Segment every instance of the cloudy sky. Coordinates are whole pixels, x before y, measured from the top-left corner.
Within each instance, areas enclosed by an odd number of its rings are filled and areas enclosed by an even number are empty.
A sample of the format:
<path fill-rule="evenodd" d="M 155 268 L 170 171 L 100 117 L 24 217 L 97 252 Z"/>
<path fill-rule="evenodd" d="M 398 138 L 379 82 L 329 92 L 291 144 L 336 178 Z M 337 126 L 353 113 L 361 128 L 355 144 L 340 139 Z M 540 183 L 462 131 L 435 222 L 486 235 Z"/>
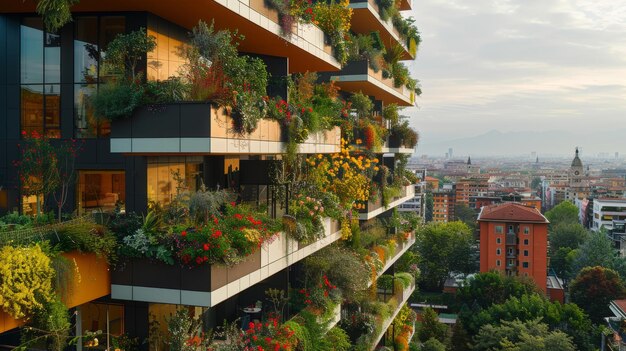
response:
<path fill-rule="evenodd" d="M 574 141 L 592 152 L 609 151 L 626 151 L 626 0 L 413 0 L 413 15 L 422 34 L 423 42 L 419 50 L 417 60 L 410 65 L 414 76 L 422 81 L 423 95 L 418 101 L 419 109 L 407 112 L 412 116 L 412 124 L 422 133 L 419 152 L 434 153 L 428 147 L 436 142 L 478 135 L 493 130 L 504 132 L 533 131 L 562 131 L 580 138 L 586 134 L 586 139 Z M 624 130 L 623 136 L 608 141 L 615 150 L 604 150 L 607 140 L 600 135 L 604 131 Z M 570 145 L 555 145 L 555 153 L 561 149 L 569 149 Z"/>

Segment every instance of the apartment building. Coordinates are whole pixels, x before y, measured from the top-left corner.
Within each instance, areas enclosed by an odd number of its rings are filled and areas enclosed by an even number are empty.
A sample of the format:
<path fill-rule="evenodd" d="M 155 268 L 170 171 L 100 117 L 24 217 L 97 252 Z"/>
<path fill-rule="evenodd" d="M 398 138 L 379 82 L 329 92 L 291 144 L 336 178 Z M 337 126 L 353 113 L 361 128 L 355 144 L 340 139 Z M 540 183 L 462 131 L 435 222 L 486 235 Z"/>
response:
<path fill-rule="evenodd" d="M 50 199 L 31 194 L 20 177 L 20 147 L 29 136 L 48 139 L 53 146 L 76 140 L 81 146 L 74 160 L 76 183 L 68 187 L 62 211 L 82 216 L 112 212 L 145 214 L 149 208 L 166 207 L 174 203 L 181 190 L 191 192 L 225 189 L 237 193 L 237 202 L 262 207 L 272 219 L 291 215 L 288 208 L 290 191 L 282 190 L 275 171 L 297 138 L 294 155 L 325 157 L 342 152 L 342 138 L 393 173 L 397 157 L 412 153 L 415 146 L 393 131 L 395 127 L 380 117 L 388 105 L 414 106 L 417 87 L 398 84 L 364 59 L 347 61 L 340 56 L 341 40 L 311 22 L 297 19 L 285 25 L 285 14 L 266 1 L 221 0 L 197 1 L 113 1 L 81 0 L 71 7 L 72 20 L 56 30 L 49 30 L 46 22 L 36 12 L 34 1 L 9 0 L 0 5 L 0 115 L 0 215 L 13 211 L 33 216 L 52 206 Z M 261 62 L 272 79 L 268 79 L 266 101 L 289 104 L 288 76 L 318 71 L 316 84 L 334 83 L 339 98 L 346 102 L 356 93 L 365 95 L 374 106 L 369 123 L 392 130 L 380 146 L 365 150 L 369 135 L 358 122 L 351 131 L 336 123 L 316 132 L 301 131 L 295 138 L 289 129 L 290 113 L 281 121 L 261 117 L 254 127 L 237 127 L 237 118 L 245 114 L 246 100 L 222 110 L 216 101 L 181 101 L 143 104 L 129 112 L 129 117 L 105 119 L 96 116 L 91 102 L 114 79 L 103 62 L 110 43 L 125 34 L 144 32 L 154 38 L 154 47 L 132 62 L 133 84 L 156 83 L 180 74 L 187 62 L 179 50 L 189 44 L 189 33 L 201 20 L 212 25 L 214 29 L 236 31 L 242 38 L 237 48 L 239 54 Z M 340 223 L 327 217 L 322 221 L 322 233 L 316 240 L 297 242 L 281 232 L 275 240 L 262 246 L 242 262 L 231 266 L 213 264 L 191 269 L 144 258 L 123 257 L 119 265 L 109 267 L 102 261 L 81 273 L 82 283 L 71 293 L 79 295 L 66 305 L 76 316 L 74 335 L 104 330 L 111 335 L 126 335 L 144 340 L 154 336 L 153 321 L 161 321 L 161 333 L 168 318 L 183 305 L 209 329 L 242 315 L 242 307 L 254 305 L 269 287 L 288 291 L 296 278 L 292 273 L 303 259 L 342 239 Z M 354 0 L 336 5 L 340 12 L 348 9 L 350 35 L 375 35 L 384 49 L 400 48 L 402 61 L 415 59 L 417 31 L 408 33 L 381 16 L 382 9 L 374 2 Z M 384 204 L 380 197 L 359 203 L 357 219 L 362 223 L 388 214 L 391 209 L 416 196 L 413 184 L 402 184 L 398 194 Z M 0 312 L 0 344 L 18 345 L 20 336 L 14 330 L 25 322 Z M 380 344 L 385 332 L 414 289 L 414 283 L 397 296 L 397 307 L 377 335 L 367 336 L 370 350 Z M 416 239 L 410 235 L 386 261 L 379 275 L 393 271 L 393 265 Z M 232 95 L 234 100 L 247 95 L 250 83 L 246 82 Z M 398 1 L 399 11 L 412 10 L 411 0 Z M 373 176 L 382 188 L 387 185 L 387 178 Z M 354 116 L 358 113 L 348 107 L 341 115 Z M 251 309 L 252 318 L 261 310 Z M 79 338 L 77 349 L 85 347 Z M 141 348 L 157 349 L 144 343 Z"/>
<path fill-rule="evenodd" d="M 480 272 L 495 270 L 511 275 L 522 275 L 531 277 L 543 291 L 547 293 L 547 234 L 548 220 L 535 208 L 526 206 L 519 203 L 503 203 L 494 205 L 483 207 L 478 217 L 480 236 Z"/>

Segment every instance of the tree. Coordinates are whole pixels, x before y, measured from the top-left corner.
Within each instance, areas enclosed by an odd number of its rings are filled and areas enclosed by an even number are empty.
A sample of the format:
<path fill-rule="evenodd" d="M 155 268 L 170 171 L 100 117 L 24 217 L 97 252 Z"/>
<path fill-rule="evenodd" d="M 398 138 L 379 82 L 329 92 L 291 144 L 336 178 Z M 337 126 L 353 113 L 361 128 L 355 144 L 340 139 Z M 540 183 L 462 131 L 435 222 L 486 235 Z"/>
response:
<path fill-rule="evenodd" d="M 447 335 L 448 329 L 446 325 L 439 322 L 437 313 L 431 308 L 426 308 L 422 315 L 422 322 L 417 331 L 417 336 L 420 341 L 425 342 L 430 339 L 435 339 L 441 342 L 445 341 Z"/>
<path fill-rule="evenodd" d="M 497 351 L 497 350 L 536 351 L 540 350 L 563 351 L 572 351 L 576 350 L 571 338 L 566 334 L 561 331 L 549 331 L 547 324 L 541 323 L 539 318 L 534 320 L 526 321 L 515 320 L 513 321 L 504 321 L 499 325 L 494 325 L 490 324 L 483 326 L 475 339 L 474 350 Z"/>
<path fill-rule="evenodd" d="M 472 341 L 469 335 L 465 329 L 461 320 L 457 318 L 457 322 L 453 325 L 452 330 L 452 337 L 450 338 L 449 349 L 457 351 L 469 351 Z"/>
<path fill-rule="evenodd" d="M 432 192 L 428 191 L 425 196 L 425 213 L 424 218 L 426 223 L 428 223 L 432 222 L 433 218 L 433 207 L 434 205 Z"/>
<path fill-rule="evenodd" d="M 106 52 L 105 64 L 117 72 L 123 72 L 130 75 L 128 78 L 135 83 L 137 76 L 137 66 L 145 57 L 146 53 L 156 49 L 156 37 L 147 35 L 145 28 L 140 29 L 126 34 L 119 34 L 111 41 L 107 47 Z"/>
<path fill-rule="evenodd" d="M 505 321 L 511 322 L 517 320 L 524 322 L 539 319 L 548 326 L 550 330 L 561 330 L 570 335 L 580 350 L 593 350 L 594 344 L 591 340 L 592 326 L 590 321 L 584 311 L 574 303 L 563 304 L 549 301 L 541 294 L 528 294 L 520 297 L 512 297 L 501 304 L 495 304 L 486 309 L 460 313 L 459 317 L 463 322 L 470 335 L 476 335 L 483 326 L 490 324 L 495 326 L 501 324 Z"/>
<path fill-rule="evenodd" d="M 539 291 L 534 282 L 529 277 L 507 276 L 497 271 L 478 273 L 466 281 L 466 284 L 458 289 L 457 294 L 457 299 L 460 304 L 472 305 L 476 305 L 482 308 L 487 308 L 494 304 L 500 304 L 512 297 L 520 297 L 527 294 L 538 293 Z"/>
<path fill-rule="evenodd" d="M 550 222 L 550 226 L 553 228 L 563 223 L 579 223 L 579 210 L 575 205 L 568 201 L 563 201 L 550 210 L 546 212 L 545 216 Z"/>
<path fill-rule="evenodd" d="M 589 267 L 600 266 L 608 268 L 615 268 L 618 264 L 619 259 L 617 256 L 617 252 L 614 248 L 611 241 L 607 236 L 604 230 L 593 232 L 589 235 L 589 239 L 582 244 L 574 263 L 574 272 L 578 272 L 585 267 Z"/>
<path fill-rule="evenodd" d="M 458 272 L 466 274 L 476 271 L 477 265 L 477 247 L 471 230 L 463 222 L 452 222 L 448 223 L 431 223 L 417 231 L 417 239 L 416 248 L 421 258 L 420 265 L 420 269 L 422 273 L 422 281 L 426 288 L 433 290 L 440 290 L 443 286 L 443 284 L 452 272 Z"/>
<path fill-rule="evenodd" d="M 539 190 L 542 182 L 540 177 L 535 177 L 531 182 L 531 186 L 530 184 L 531 189 L 535 190 Z"/>
<path fill-rule="evenodd" d="M 423 351 L 445 351 L 446 349 L 445 345 L 438 340 L 433 338 L 427 340 L 422 346 L 420 350 Z"/>
<path fill-rule="evenodd" d="M 464 223 L 470 228 L 474 230 L 476 226 L 477 215 L 476 211 L 475 211 L 465 204 L 461 203 L 456 205 L 454 215 L 455 213 L 456 220 L 462 221 Z"/>
<path fill-rule="evenodd" d="M 574 267 L 574 263 L 579 253 L 579 249 L 572 249 L 568 247 L 561 247 L 555 252 L 550 253 L 550 267 L 556 272 L 557 276 L 566 279 L 571 279 L 573 275 Z"/>
<path fill-rule="evenodd" d="M 622 298 L 626 296 L 626 289 L 617 272 L 611 269 L 599 266 L 583 268 L 570 285 L 570 297 L 572 302 L 577 304 L 587 312 L 593 322 L 599 324 L 603 322 L 603 318 L 609 316 L 611 313 L 608 306 L 612 300 Z"/>
<path fill-rule="evenodd" d="M 587 229 L 578 223 L 562 223 L 552 227 L 549 234 L 551 252 L 554 252 L 561 248 L 565 248 L 576 249 L 588 239 L 589 233 Z"/>

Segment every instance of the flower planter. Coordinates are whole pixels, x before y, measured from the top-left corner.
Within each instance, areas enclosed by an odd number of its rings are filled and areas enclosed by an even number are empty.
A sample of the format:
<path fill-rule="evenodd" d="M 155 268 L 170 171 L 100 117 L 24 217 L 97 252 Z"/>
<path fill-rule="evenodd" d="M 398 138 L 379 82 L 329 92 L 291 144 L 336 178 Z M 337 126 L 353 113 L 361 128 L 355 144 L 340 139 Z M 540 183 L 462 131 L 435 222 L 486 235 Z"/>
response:
<path fill-rule="evenodd" d="M 409 185 L 402 187 L 401 195 L 390 200 L 387 207 L 382 206 L 382 201 L 380 197 L 377 197 L 374 201 L 370 201 L 365 204 L 365 208 L 359 210 L 359 219 L 364 220 L 368 220 L 375 217 L 386 210 L 391 209 L 411 199 L 415 196 L 415 190 L 413 185 Z"/>
<path fill-rule="evenodd" d="M 196 306 L 212 307 L 254 285 L 335 241 L 342 237 L 339 230 L 330 232 L 338 227 L 329 220 L 325 220 L 326 235 L 314 243 L 301 248 L 295 240 L 289 238 L 286 233 L 281 233 L 271 242 L 264 244 L 261 248 L 241 262 L 233 266 L 213 265 L 205 265 L 191 268 L 178 265 L 168 265 L 163 262 L 145 259 L 130 259 L 114 268 L 111 280 L 111 297 L 115 299 Z"/>

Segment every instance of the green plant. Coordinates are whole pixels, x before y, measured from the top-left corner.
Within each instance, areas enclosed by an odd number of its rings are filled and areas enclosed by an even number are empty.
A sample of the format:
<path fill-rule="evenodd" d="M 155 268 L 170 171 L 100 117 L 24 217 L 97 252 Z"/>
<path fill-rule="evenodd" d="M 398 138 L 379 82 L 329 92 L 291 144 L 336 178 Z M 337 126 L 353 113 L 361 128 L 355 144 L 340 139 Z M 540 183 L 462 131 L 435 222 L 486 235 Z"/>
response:
<path fill-rule="evenodd" d="M 204 337 L 204 333 L 202 331 L 202 321 L 199 319 L 191 317 L 189 311 L 185 308 L 179 308 L 174 315 L 167 320 L 169 338 L 168 342 L 171 351 L 194 351 L 201 347 L 208 347 L 209 340 Z"/>
<path fill-rule="evenodd" d="M 366 118 L 371 116 L 374 107 L 373 103 L 369 97 L 361 92 L 353 93 L 349 99 L 349 100 L 353 109 L 354 109 L 358 118 Z"/>
<path fill-rule="evenodd" d="M 101 118 L 112 120 L 129 117 L 136 109 L 144 104 L 144 89 L 142 86 L 125 79 L 121 80 L 102 84 L 98 90 L 98 93 L 92 97 L 91 102 L 95 115 Z"/>
<path fill-rule="evenodd" d="M 331 345 L 333 345 L 333 351 L 348 351 L 351 345 L 349 337 L 347 333 L 341 328 L 336 326 L 330 329 L 326 334 L 326 338 Z"/>
<path fill-rule="evenodd" d="M 58 233 L 59 241 L 59 250 L 65 252 L 75 250 L 83 252 L 94 252 L 99 256 L 105 258 L 110 261 L 114 261 L 117 241 L 114 235 L 104 226 L 89 222 L 68 225 L 59 229 Z"/>
<path fill-rule="evenodd" d="M 47 302 L 40 308 L 36 310 L 34 317 L 30 325 L 26 327 L 22 337 L 22 347 L 26 348 L 32 345 L 44 341 L 48 350 L 57 351 L 62 351 L 67 344 L 71 329 L 70 318 L 67 307 L 61 301 L 57 295 L 51 301 Z"/>
<path fill-rule="evenodd" d="M 14 318 L 18 319 L 26 317 L 41 309 L 54 298 L 52 283 L 55 273 L 51 266 L 51 261 L 38 244 L 30 247 L 20 247 L 4 246 L 0 251 L 0 307 Z"/>
<path fill-rule="evenodd" d="M 36 8 L 37 13 L 42 16 L 46 30 L 50 32 L 56 32 L 67 23 L 68 23 L 72 20 L 71 11 L 71 6 L 79 2 L 79 0 L 38 0 Z"/>
<path fill-rule="evenodd" d="M 106 54 L 104 62 L 105 66 L 115 72 L 121 73 L 123 77 L 128 77 L 129 81 L 135 84 L 138 77 L 137 67 L 140 62 L 145 59 L 145 54 L 156 49 L 156 37 L 147 35 L 145 27 L 127 34 L 119 34 L 107 45 Z"/>

